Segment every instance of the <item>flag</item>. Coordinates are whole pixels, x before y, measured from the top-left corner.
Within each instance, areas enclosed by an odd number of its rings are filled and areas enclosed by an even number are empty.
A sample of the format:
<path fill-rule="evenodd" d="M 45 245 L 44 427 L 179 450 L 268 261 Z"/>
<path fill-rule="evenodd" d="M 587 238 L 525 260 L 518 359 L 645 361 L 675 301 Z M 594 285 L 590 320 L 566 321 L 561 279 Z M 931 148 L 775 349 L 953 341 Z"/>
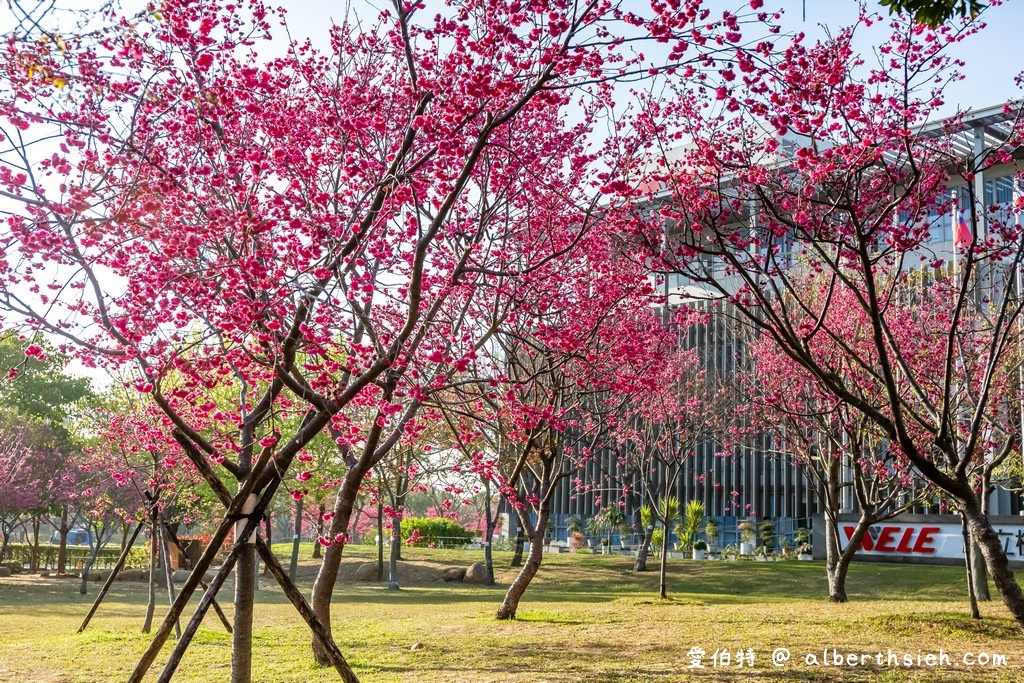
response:
<path fill-rule="evenodd" d="M 973 242 L 973 235 L 965 220 L 964 215 L 962 210 L 958 210 L 956 214 L 956 222 L 954 228 L 954 243 L 957 248 L 962 248 L 971 246 Z"/>

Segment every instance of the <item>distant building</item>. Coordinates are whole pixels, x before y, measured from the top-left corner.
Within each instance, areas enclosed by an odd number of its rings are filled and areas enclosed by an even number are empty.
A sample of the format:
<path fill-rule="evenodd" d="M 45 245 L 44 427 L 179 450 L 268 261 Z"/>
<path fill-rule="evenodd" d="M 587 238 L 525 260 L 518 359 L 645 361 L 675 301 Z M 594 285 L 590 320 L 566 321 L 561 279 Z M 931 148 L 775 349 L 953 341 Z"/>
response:
<path fill-rule="evenodd" d="M 756 439 L 724 456 L 715 454 L 721 447 L 707 442 L 697 448 L 692 458 L 684 458 L 674 494 L 681 502 L 695 499 L 703 501 L 707 515 L 720 523 L 720 545 L 738 543 L 737 523 L 752 511 L 758 519 L 773 518 L 777 535 L 790 536 L 800 527 L 811 527 L 811 518 L 821 513 L 813 488 L 786 454 L 774 452 L 770 438 Z M 570 479 L 563 479 L 553 498 L 554 539 L 566 540 L 566 522 L 572 515 L 590 519 L 606 505 L 624 501 L 626 517 L 639 528 L 638 511 L 642 503 L 639 477 L 622 472 L 615 458 L 608 452 L 598 453 L 578 476 L 591 487 L 581 492 Z M 945 137 L 964 155 L 1003 145 L 1018 114 L 1001 105 L 968 113 L 963 118 L 938 121 L 922 129 L 926 136 Z M 974 176 L 972 187 L 951 185 L 949 197 L 955 192 L 961 209 L 970 212 L 970 198 L 975 196 L 979 219 L 979 228 L 984 230 L 985 213 L 990 218 L 1007 209 L 1020 193 L 1014 186 L 1015 162 L 992 167 Z M 698 349 L 707 364 L 726 374 L 738 372 L 743 365 L 743 344 L 722 316 L 713 313 L 708 323 L 690 328 L 685 345 Z M 669 306 L 709 306 L 698 285 L 676 274 L 659 280 Z M 954 253 L 953 220 L 949 212 L 934 213 L 928 252 L 950 264 Z M 1019 515 L 1022 509 L 1021 494 L 998 488 L 991 496 L 990 509 L 992 515 Z M 992 283 L 999 292 L 1020 286 L 1012 282 Z M 784 139 L 782 149 L 792 152 L 800 143 Z M 843 512 L 854 512 L 855 503 L 850 492 Z M 921 513 L 938 512 L 938 504 L 913 511 Z M 623 542 L 635 542 L 639 538 L 625 532 Z M 623 496 L 623 485 L 630 491 Z"/>

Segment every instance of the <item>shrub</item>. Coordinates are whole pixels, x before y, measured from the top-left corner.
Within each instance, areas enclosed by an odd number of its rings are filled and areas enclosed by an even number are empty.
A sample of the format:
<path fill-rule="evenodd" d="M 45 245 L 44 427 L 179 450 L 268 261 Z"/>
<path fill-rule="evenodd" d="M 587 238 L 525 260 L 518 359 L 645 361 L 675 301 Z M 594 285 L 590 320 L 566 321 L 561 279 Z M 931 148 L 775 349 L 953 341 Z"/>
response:
<path fill-rule="evenodd" d="M 466 529 L 457 523 L 447 518 L 436 518 L 408 517 L 401 520 L 401 535 L 403 543 L 407 541 L 413 536 L 414 531 L 418 531 L 416 539 L 411 545 L 418 547 L 457 547 L 471 542 L 475 535 L 472 531 Z"/>
<path fill-rule="evenodd" d="M 31 545 L 26 543 L 11 543 L 8 547 L 5 559 L 15 564 L 26 565 L 30 564 L 31 550 Z M 94 569 L 114 567 L 121 551 L 119 543 L 112 543 L 100 551 L 95 562 Z M 70 571 L 86 561 L 92 552 L 88 546 L 67 546 L 67 566 Z M 52 568 L 57 566 L 58 545 L 40 544 L 38 560 L 40 568 Z M 149 552 L 145 546 L 137 545 L 130 551 L 125 563 L 126 567 L 147 567 L 149 563 Z"/>

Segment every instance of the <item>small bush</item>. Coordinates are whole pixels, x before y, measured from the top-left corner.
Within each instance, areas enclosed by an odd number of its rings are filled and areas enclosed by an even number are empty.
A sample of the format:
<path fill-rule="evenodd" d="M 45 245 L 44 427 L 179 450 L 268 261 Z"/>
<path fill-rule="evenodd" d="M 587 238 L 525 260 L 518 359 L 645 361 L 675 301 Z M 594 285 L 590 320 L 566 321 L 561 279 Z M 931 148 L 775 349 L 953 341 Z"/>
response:
<path fill-rule="evenodd" d="M 403 543 L 409 541 L 417 530 L 416 539 L 411 545 L 418 547 L 458 547 L 471 542 L 475 536 L 473 532 L 466 529 L 452 520 L 445 518 L 408 517 L 401 520 L 401 535 Z"/>

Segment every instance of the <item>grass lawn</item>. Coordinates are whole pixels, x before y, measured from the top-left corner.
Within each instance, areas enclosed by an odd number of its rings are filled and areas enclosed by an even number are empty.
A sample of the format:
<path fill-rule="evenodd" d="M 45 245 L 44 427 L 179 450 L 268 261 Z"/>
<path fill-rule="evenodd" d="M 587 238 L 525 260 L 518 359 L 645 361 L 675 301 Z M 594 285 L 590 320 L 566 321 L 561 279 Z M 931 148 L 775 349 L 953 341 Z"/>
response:
<path fill-rule="evenodd" d="M 396 593 L 381 585 L 347 580 L 357 564 L 370 558 L 372 548 L 352 546 L 336 590 L 333 627 L 336 641 L 363 681 L 590 681 L 602 682 L 681 681 L 1024 681 L 1024 640 L 999 601 L 982 605 L 983 621 L 969 619 L 962 569 L 868 564 L 854 565 L 849 582 L 850 604 L 829 605 L 821 563 L 670 561 L 669 600 L 657 599 L 657 573 L 633 574 L 629 558 L 566 554 L 547 556 L 537 579 L 524 596 L 517 622 L 496 622 L 492 616 L 514 574 L 507 554 L 497 553 L 499 587 L 489 588 L 440 582 L 438 566 L 467 565 L 480 558 L 480 552 L 406 549 L 402 566 L 409 581 Z M 76 581 L 22 576 L 0 579 L 0 681 L 52 683 L 125 680 L 149 640 L 141 631 L 147 589 L 143 584 L 118 582 L 84 635 L 75 633 L 99 586 L 90 583 L 90 596 L 78 596 Z M 263 577 L 257 599 L 254 679 L 265 682 L 338 680 L 335 672 L 311 664 L 306 628 L 270 577 Z M 227 681 L 230 667 L 230 638 L 211 614 L 176 674 L 175 681 Z M 893 667 L 873 661 L 876 653 L 925 658 L 942 650 L 951 660 L 938 666 Z M 964 653 L 1006 655 L 1006 666 L 964 666 Z M 823 663 L 834 647 L 843 656 L 853 653 L 873 656 L 853 667 Z M 305 546 L 300 585 L 307 593 L 316 569 Z M 705 650 L 704 670 L 691 669 L 687 652 L 696 647 Z M 782 668 L 771 665 L 774 649 L 787 647 L 792 657 Z M 754 650 L 754 667 L 736 665 L 736 650 Z M 716 650 L 729 650 L 731 662 L 711 661 Z M 809 654 L 818 658 L 818 666 L 805 663 Z M 287 564 L 285 546 L 275 547 Z"/>

